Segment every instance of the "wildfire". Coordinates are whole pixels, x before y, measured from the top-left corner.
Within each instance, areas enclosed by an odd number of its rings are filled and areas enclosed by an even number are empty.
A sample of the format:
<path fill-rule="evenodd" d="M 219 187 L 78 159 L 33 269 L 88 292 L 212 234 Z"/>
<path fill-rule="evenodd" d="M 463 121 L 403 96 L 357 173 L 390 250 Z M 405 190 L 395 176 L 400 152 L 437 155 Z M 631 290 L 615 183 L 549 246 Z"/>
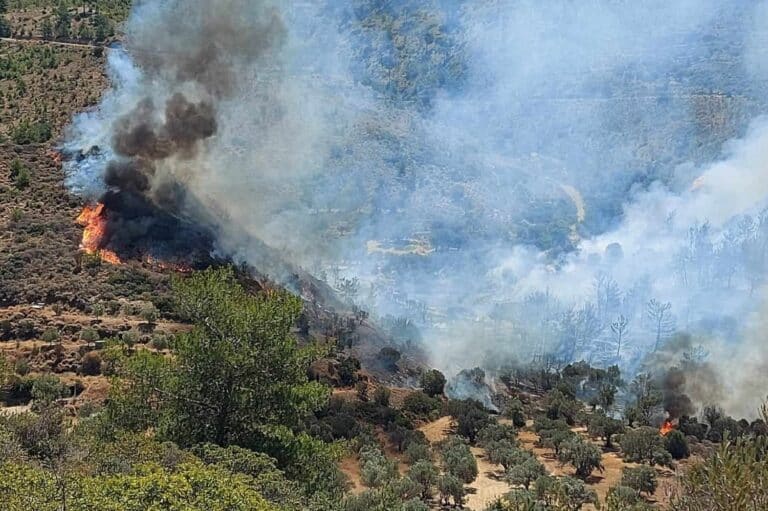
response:
<path fill-rule="evenodd" d="M 147 264 L 156 269 L 163 271 L 172 271 L 180 273 L 191 273 L 195 270 L 192 267 L 181 263 L 177 263 L 167 262 L 161 261 L 150 255 L 148 255 L 145 260 Z"/>
<path fill-rule="evenodd" d="M 77 223 L 84 227 L 83 235 L 80 247 L 83 251 L 89 254 L 97 254 L 101 260 L 110 264 L 117 265 L 122 263 L 120 257 L 112 251 L 101 248 L 101 243 L 105 234 L 107 225 L 107 221 L 104 215 L 104 204 L 98 203 L 94 205 L 87 205 L 80 214 L 77 219 Z"/>
<path fill-rule="evenodd" d="M 665 436 L 675 429 L 674 423 L 671 421 L 667 419 L 663 423 L 660 428 L 660 435 Z"/>

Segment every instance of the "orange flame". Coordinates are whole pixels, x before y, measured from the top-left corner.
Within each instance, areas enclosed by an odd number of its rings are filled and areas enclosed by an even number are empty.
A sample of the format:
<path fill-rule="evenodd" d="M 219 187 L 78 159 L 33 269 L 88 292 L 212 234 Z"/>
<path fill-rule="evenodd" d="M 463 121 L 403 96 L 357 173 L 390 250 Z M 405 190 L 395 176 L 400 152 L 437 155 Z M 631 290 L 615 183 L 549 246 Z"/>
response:
<path fill-rule="evenodd" d="M 664 422 L 660 428 L 660 435 L 665 436 L 675 429 L 674 423 L 668 419 L 664 421 Z"/>
<path fill-rule="evenodd" d="M 48 152 L 49 156 L 57 167 L 61 167 L 63 159 L 63 157 L 61 153 L 57 151 L 53 150 L 52 150 Z"/>
<path fill-rule="evenodd" d="M 104 204 L 98 203 L 94 205 L 87 205 L 80 214 L 77 219 L 77 223 L 85 228 L 80 246 L 81 250 L 89 254 L 96 254 L 100 257 L 102 261 L 115 265 L 123 264 L 120 257 L 112 251 L 101 248 L 101 243 L 106 231 L 107 222 L 104 212 Z"/>

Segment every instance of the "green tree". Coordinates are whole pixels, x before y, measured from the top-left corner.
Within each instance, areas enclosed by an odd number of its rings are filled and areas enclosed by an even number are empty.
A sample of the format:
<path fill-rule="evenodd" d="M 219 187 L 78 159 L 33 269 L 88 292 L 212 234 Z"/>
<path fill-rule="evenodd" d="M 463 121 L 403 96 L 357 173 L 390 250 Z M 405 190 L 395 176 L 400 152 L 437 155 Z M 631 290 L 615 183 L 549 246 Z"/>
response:
<path fill-rule="evenodd" d="M 612 436 L 624 432 L 624 425 L 622 421 L 608 417 L 601 413 L 595 413 L 590 418 L 588 426 L 588 431 L 589 435 L 595 438 L 604 438 L 606 448 L 612 448 Z"/>
<path fill-rule="evenodd" d="M 624 468 L 620 485 L 631 488 L 639 492 L 644 492 L 649 495 L 655 492 L 657 485 L 657 477 L 654 469 L 646 465 L 642 465 L 632 468 Z"/>
<path fill-rule="evenodd" d="M 664 439 L 665 448 L 669 452 L 673 459 L 679 460 L 690 456 L 690 449 L 685 435 L 680 431 L 675 429 L 669 432 Z"/>
<path fill-rule="evenodd" d="M 320 409 L 328 400 L 330 389 L 316 382 L 309 382 L 307 375 L 309 365 L 319 354 L 313 349 L 300 350 L 290 332 L 301 311 L 300 299 L 282 291 L 256 297 L 248 294 L 236 281 L 231 269 L 211 269 L 188 278 L 175 280 L 173 286 L 179 313 L 194 323 L 193 331 L 178 336 L 175 345 L 172 373 L 162 394 L 168 404 L 161 425 L 162 435 L 186 446 L 208 441 L 224 446 L 232 444 L 250 447 L 258 447 L 260 437 L 271 436 L 270 427 L 298 428 L 307 414 Z"/>
<path fill-rule="evenodd" d="M 532 454 L 529 453 L 525 460 L 511 467 L 506 471 L 505 478 L 511 485 L 522 485 L 527 491 L 531 484 L 540 477 L 546 475 L 546 470 L 542 463 Z"/>
<path fill-rule="evenodd" d="M 433 492 L 433 488 L 437 482 L 439 473 L 438 471 L 432 462 L 427 460 L 419 460 L 410 469 L 408 474 L 409 478 L 418 483 L 422 487 L 421 496 L 423 499 L 427 499 L 431 497 Z"/>
<path fill-rule="evenodd" d="M 466 484 L 469 484 L 474 481 L 478 474 L 477 462 L 468 445 L 459 437 L 454 437 L 447 438 L 442 447 L 442 455 L 443 465 L 446 472 L 455 476 Z"/>
<path fill-rule="evenodd" d="M 637 429 L 628 431 L 622 435 L 619 442 L 621 446 L 625 459 L 630 462 L 645 463 L 667 465 L 671 463 L 671 455 L 666 451 L 663 439 L 656 428 L 648 427 L 642 427 Z"/>
<path fill-rule="evenodd" d="M 449 498 L 452 498 L 455 506 L 462 507 L 466 492 L 463 483 L 454 474 L 444 474 L 438 478 L 437 484 L 440 495 L 442 505 L 448 505 Z"/>
<path fill-rule="evenodd" d="M 421 385 L 425 393 L 431 397 L 441 396 L 443 394 L 446 383 L 446 379 L 442 372 L 435 369 L 433 369 L 424 373 L 421 378 Z"/>
<path fill-rule="evenodd" d="M 55 16 L 54 31 L 57 38 L 69 38 L 71 34 L 71 27 L 72 17 L 68 10 L 64 4 L 60 4 L 55 11 Z"/>
<path fill-rule="evenodd" d="M 602 459 L 602 454 L 599 448 L 590 443 L 584 441 L 580 439 L 576 439 L 565 443 L 561 446 L 560 453 L 558 457 L 562 463 L 570 463 L 576 470 L 576 475 L 581 478 L 586 478 L 596 469 L 602 472 L 603 468 L 601 461 Z"/>
<path fill-rule="evenodd" d="M 720 445 L 715 453 L 704 460 L 691 466 L 680 480 L 680 488 L 670 501 L 670 509 L 680 511 L 727 510 L 742 510 L 755 511 L 768 509 L 768 448 L 768 440 L 764 436 L 753 439 L 739 439 L 734 443 L 727 441 Z"/>
<path fill-rule="evenodd" d="M 617 486 L 609 489 L 606 498 L 606 511 L 652 511 L 654 508 L 646 504 L 635 489 L 624 486 Z"/>

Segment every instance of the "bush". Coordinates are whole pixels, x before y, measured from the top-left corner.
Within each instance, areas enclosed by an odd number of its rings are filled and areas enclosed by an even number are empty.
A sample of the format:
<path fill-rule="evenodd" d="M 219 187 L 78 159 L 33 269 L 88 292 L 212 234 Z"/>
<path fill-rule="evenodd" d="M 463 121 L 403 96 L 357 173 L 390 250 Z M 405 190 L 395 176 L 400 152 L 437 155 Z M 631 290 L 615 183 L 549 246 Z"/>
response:
<path fill-rule="evenodd" d="M 532 454 L 528 453 L 527 458 L 523 461 L 510 467 L 506 472 L 505 479 L 512 485 L 522 485 L 527 491 L 533 481 L 547 474 L 546 470 L 542 463 Z"/>
<path fill-rule="evenodd" d="M 503 416 L 511 420 L 512 420 L 514 426 L 519 428 L 524 427 L 526 423 L 523 404 L 519 399 L 514 399 L 505 406 L 503 412 Z"/>
<path fill-rule="evenodd" d="M 360 456 L 361 472 L 361 478 L 364 484 L 371 488 L 380 488 L 398 477 L 397 465 L 396 462 L 389 460 L 379 449 L 369 449 L 361 452 Z"/>
<path fill-rule="evenodd" d="M 461 436 L 467 438 L 471 444 L 475 442 L 478 434 L 482 429 L 492 422 L 490 415 L 485 409 L 482 404 L 477 401 L 471 400 L 465 400 L 467 401 L 453 402 L 451 406 L 452 410 L 452 415 L 457 419 L 457 433 Z"/>
<path fill-rule="evenodd" d="M 466 484 L 470 484 L 478 476 L 478 469 L 476 460 L 467 444 L 459 437 L 454 436 L 447 439 L 443 444 L 441 453 L 444 467 L 446 472 L 455 476 Z"/>
<path fill-rule="evenodd" d="M 20 358 L 16 360 L 14 367 L 14 372 L 21 376 L 25 376 L 30 373 L 30 369 L 28 359 L 24 358 Z"/>
<path fill-rule="evenodd" d="M 612 448 L 612 436 L 624 432 L 624 425 L 622 421 L 611 418 L 601 413 L 595 413 L 589 418 L 588 431 L 589 435 L 596 438 L 604 438 L 606 448 Z"/>
<path fill-rule="evenodd" d="M 386 386 L 380 385 L 375 389 L 373 396 L 373 400 L 377 405 L 387 407 L 390 403 L 391 392 Z"/>
<path fill-rule="evenodd" d="M 597 502 L 597 496 L 595 492 L 587 487 L 584 482 L 578 479 L 570 477 L 553 477 L 545 475 L 536 479 L 535 488 L 536 494 L 539 500 L 546 502 L 551 506 L 551 509 L 562 510 L 577 510 L 581 509 L 583 505 Z M 522 508 L 527 510 L 536 508 Z M 518 508 L 512 508 L 517 511 Z"/>
<path fill-rule="evenodd" d="M 33 380 L 31 392 L 31 396 L 34 401 L 36 409 L 40 409 L 49 405 L 61 398 L 68 396 L 69 392 L 67 387 L 55 376 L 46 373 Z"/>
<path fill-rule="evenodd" d="M 453 499 L 455 506 L 461 507 L 463 506 L 464 496 L 466 492 L 462 483 L 457 477 L 451 474 L 445 474 L 438 478 L 437 484 L 442 503 L 448 506 L 448 501 L 449 497 Z"/>
<path fill-rule="evenodd" d="M 422 487 L 421 494 L 422 499 L 428 499 L 432 496 L 433 488 L 437 482 L 438 475 L 439 475 L 438 471 L 432 462 L 427 460 L 419 460 L 409 469 L 408 477 L 419 484 Z"/>
<path fill-rule="evenodd" d="M 446 379 L 442 372 L 435 369 L 433 369 L 424 373 L 421 378 L 421 383 L 424 393 L 431 397 L 441 396 L 443 394 L 446 383 Z"/>
<path fill-rule="evenodd" d="M 41 340 L 47 343 L 53 343 L 59 340 L 60 336 L 58 329 L 53 328 L 48 328 L 42 333 Z"/>
<path fill-rule="evenodd" d="M 664 440 L 666 450 L 669 452 L 673 459 L 679 460 L 690 456 L 690 450 L 687 439 L 681 431 L 673 430 L 667 434 Z"/>
<path fill-rule="evenodd" d="M 339 376 L 339 381 L 342 386 L 349 386 L 354 385 L 357 381 L 357 373 L 361 368 L 361 364 L 359 360 L 353 357 L 346 357 L 341 360 L 338 368 Z"/>
<path fill-rule="evenodd" d="M 424 460 L 432 461 L 432 454 L 428 445 L 411 441 L 405 450 L 405 458 L 408 463 L 413 464 L 419 461 Z"/>
<path fill-rule="evenodd" d="M 80 367 L 80 373 L 87 376 L 97 376 L 101 374 L 101 357 L 98 353 L 94 352 L 89 352 L 84 354 L 81 360 Z"/>
<path fill-rule="evenodd" d="M 20 190 L 28 187 L 31 180 L 29 168 L 18 159 L 17 158 L 12 161 L 10 168 L 10 176 L 13 181 L 15 187 Z"/>
<path fill-rule="evenodd" d="M 617 486 L 609 489 L 606 498 L 606 511 L 652 511 L 654 508 L 646 504 L 635 489 L 624 486 Z"/>
<path fill-rule="evenodd" d="M 768 441 L 764 436 L 754 439 L 738 439 L 735 443 L 727 442 L 720 446 L 715 454 L 691 466 L 680 479 L 680 486 L 670 503 L 670 509 L 677 511 L 732 510 L 742 509 L 747 510 L 768 509 L 768 462 L 765 455 L 768 450 Z"/>
<path fill-rule="evenodd" d="M 28 120 L 24 120 L 11 130 L 11 137 L 14 143 L 18 145 L 25 145 L 37 143 L 46 143 L 52 136 L 52 126 L 46 121 L 38 121 L 32 122 Z"/>
<path fill-rule="evenodd" d="M 477 439 L 478 445 L 485 446 L 493 442 L 506 441 L 510 442 L 513 446 L 517 446 L 517 432 L 514 427 L 507 425 L 495 423 L 490 423 L 477 433 Z"/>
<path fill-rule="evenodd" d="M 655 493 L 657 486 L 657 478 L 655 470 L 650 467 L 642 465 L 632 468 L 624 468 L 620 485 L 631 488 L 639 492 L 644 492 L 649 495 Z"/>
<path fill-rule="evenodd" d="M 82 340 L 90 343 L 98 341 L 100 337 L 98 333 L 95 329 L 91 328 L 83 328 L 80 334 L 81 341 Z"/>
<path fill-rule="evenodd" d="M 576 470 L 576 475 L 581 478 L 586 478 L 596 469 L 602 472 L 603 468 L 601 461 L 602 459 L 602 453 L 600 449 L 592 444 L 579 439 L 575 439 L 562 444 L 558 457 L 561 462 L 571 464 Z"/>
<path fill-rule="evenodd" d="M 642 427 L 637 429 L 628 431 L 620 437 L 619 442 L 624 455 L 625 460 L 631 462 L 667 465 L 671 463 L 671 457 L 665 448 L 663 439 L 655 428 L 649 427 Z"/>
<path fill-rule="evenodd" d="M 440 401 L 427 395 L 428 394 L 418 391 L 410 394 L 404 399 L 403 406 L 403 410 L 412 413 L 417 416 L 422 417 L 427 417 L 431 412 L 440 409 Z"/>

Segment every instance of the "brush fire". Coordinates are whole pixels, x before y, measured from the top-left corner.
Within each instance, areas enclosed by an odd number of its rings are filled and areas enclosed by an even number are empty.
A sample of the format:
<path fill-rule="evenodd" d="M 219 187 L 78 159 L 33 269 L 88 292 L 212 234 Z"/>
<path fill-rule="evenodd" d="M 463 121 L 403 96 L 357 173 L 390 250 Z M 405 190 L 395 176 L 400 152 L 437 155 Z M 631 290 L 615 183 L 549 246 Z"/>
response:
<path fill-rule="evenodd" d="M 116 265 L 122 264 L 120 257 L 114 252 L 109 250 L 103 249 L 101 245 L 106 231 L 107 221 L 103 203 L 98 203 L 94 205 L 86 205 L 77 219 L 77 223 L 84 227 L 82 239 L 80 246 L 81 250 L 90 255 L 97 255 L 102 261 Z"/>
<path fill-rule="evenodd" d="M 663 437 L 667 435 L 675 429 L 675 426 L 673 422 L 667 419 L 663 423 L 660 428 L 660 433 Z"/>

